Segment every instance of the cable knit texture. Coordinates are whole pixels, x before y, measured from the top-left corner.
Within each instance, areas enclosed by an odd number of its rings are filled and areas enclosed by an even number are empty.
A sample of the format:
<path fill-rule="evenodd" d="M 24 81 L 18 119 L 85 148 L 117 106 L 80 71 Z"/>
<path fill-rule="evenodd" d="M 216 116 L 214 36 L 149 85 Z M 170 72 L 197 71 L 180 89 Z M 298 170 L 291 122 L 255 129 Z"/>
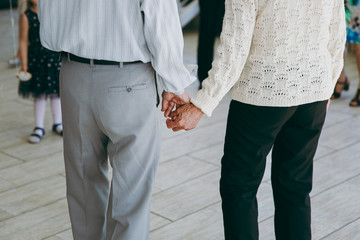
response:
<path fill-rule="evenodd" d="M 343 55 L 346 34 L 345 29 L 345 21 L 344 0 L 226 0 L 226 9 L 221 36 L 221 43 L 217 50 L 217 55 L 209 72 L 209 76 L 203 83 L 203 87 L 191 101 L 209 116 L 226 93 L 231 89 L 232 99 L 252 105 L 286 107 L 304 104 L 329 99 L 343 66 Z"/>

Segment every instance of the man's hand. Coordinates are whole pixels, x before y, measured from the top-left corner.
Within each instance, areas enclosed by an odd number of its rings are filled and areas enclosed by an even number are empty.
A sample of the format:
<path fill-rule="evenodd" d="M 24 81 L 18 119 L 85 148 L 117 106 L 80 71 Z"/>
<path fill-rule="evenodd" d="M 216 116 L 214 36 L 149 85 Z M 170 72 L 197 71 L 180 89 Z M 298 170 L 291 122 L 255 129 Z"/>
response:
<path fill-rule="evenodd" d="M 173 93 L 169 92 L 163 91 L 162 96 L 162 107 L 161 111 L 163 111 L 165 117 L 169 117 L 170 113 L 174 108 L 175 106 L 178 107 L 187 103 L 190 103 L 190 98 L 186 92 L 182 93 L 181 95 L 177 95 Z"/>
<path fill-rule="evenodd" d="M 188 103 L 178 108 L 174 111 L 170 113 L 170 115 L 171 119 L 167 119 L 166 121 L 167 127 L 173 129 L 171 130 L 176 131 L 184 130 L 186 131 L 194 129 L 197 125 L 204 113 L 201 110 L 191 103 Z"/>

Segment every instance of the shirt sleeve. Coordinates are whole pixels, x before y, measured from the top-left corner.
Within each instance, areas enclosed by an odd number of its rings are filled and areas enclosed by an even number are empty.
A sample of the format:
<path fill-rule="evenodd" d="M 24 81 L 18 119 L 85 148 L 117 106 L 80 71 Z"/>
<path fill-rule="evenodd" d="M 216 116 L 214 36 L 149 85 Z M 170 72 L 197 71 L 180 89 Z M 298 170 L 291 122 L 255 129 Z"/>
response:
<path fill-rule="evenodd" d="M 225 5 L 225 13 L 222 31 L 220 38 L 220 44 L 217 50 L 216 57 L 209 72 L 209 77 L 203 81 L 202 89 L 197 94 L 191 101 L 195 105 L 201 109 L 206 115 L 210 116 L 217 105 L 224 96 L 233 86 L 238 81 L 248 57 L 253 36 L 257 11 L 256 8 L 256 0 L 226 0 Z"/>
<path fill-rule="evenodd" d="M 340 75 L 343 68 L 344 60 L 343 56 L 345 47 L 346 37 L 346 25 L 345 12 L 344 1 L 335 1 L 333 8 L 329 30 L 330 34 L 328 49 L 331 55 L 332 67 L 332 81 L 333 85 L 335 85 Z"/>
<path fill-rule="evenodd" d="M 165 91 L 171 92 L 177 94 L 183 93 L 185 88 L 191 84 L 194 80 L 184 65 L 183 60 L 183 51 L 184 45 L 182 31 L 177 6 L 176 0 L 143 0 L 141 4 L 141 11 L 143 12 L 144 26 L 144 33 L 147 44 L 151 54 L 151 61 L 154 68 L 157 73 L 159 82 Z"/>

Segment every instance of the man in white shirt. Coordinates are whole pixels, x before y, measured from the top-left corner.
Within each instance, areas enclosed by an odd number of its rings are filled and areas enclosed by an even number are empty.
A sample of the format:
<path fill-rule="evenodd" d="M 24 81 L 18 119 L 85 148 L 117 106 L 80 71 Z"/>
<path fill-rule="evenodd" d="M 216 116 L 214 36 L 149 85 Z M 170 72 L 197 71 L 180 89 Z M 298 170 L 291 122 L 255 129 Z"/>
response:
<path fill-rule="evenodd" d="M 54 51 L 62 52 L 63 58 L 60 80 L 64 133 L 64 152 L 68 202 L 74 240 L 103 240 L 107 239 L 126 240 L 148 240 L 149 224 L 149 204 L 160 151 L 160 136 L 156 109 L 157 94 L 155 74 L 163 89 L 163 111 L 169 112 L 172 106 L 167 100 L 176 97 L 184 102 L 188 102 L 189 98 L 184 90 L 192 81 L 189 73 L 183 65 L 183 39 L 177 9 L 176 0 L 111 0 L 107 1 L 69 0 L 56 1 L 50 0 L 39 0 L 40 33 L 43 46 Z M 108 170 L 108 158 L 113 170 L 113 179 L 109 181 Z"/>

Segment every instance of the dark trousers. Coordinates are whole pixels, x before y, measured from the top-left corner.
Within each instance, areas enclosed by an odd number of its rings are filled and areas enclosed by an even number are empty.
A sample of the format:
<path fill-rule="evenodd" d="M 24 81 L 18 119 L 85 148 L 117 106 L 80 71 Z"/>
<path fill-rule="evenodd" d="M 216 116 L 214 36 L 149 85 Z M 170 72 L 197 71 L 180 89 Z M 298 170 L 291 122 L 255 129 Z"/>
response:
<path fill-rule="evenodd" d="M 200 10 L 200 21 L 199 28 L 198 51 L 198 77 L 201 83 L 208 76 L 208 72 L 211 68 L 214 52 L 214 45 L 216 37 L 220 35 L 225 9 L 225 0 L 199 0 Z"/>
<path fill-rule="evenodd" d="M 258 227 L 258 209 L 256 195 L 264 173 L 266 161 L 266 157 L 272 148 L 272 166 L 271 177 L 275 207 L 275 232 L 277 240 L 311 240 L 311 211 L 309 194 L 312 188 L 313 157 L 314 157 L 325 118 L 327 101 L 318 102 L 292 107 L 262 107 L 245 104 L 232 100 L 230 107 L 225 140 L 224 155 L 222 159 L 222 165 L 220 185 L 225 233 L 225 240 L 250 240 L 259 238 Z"/>

